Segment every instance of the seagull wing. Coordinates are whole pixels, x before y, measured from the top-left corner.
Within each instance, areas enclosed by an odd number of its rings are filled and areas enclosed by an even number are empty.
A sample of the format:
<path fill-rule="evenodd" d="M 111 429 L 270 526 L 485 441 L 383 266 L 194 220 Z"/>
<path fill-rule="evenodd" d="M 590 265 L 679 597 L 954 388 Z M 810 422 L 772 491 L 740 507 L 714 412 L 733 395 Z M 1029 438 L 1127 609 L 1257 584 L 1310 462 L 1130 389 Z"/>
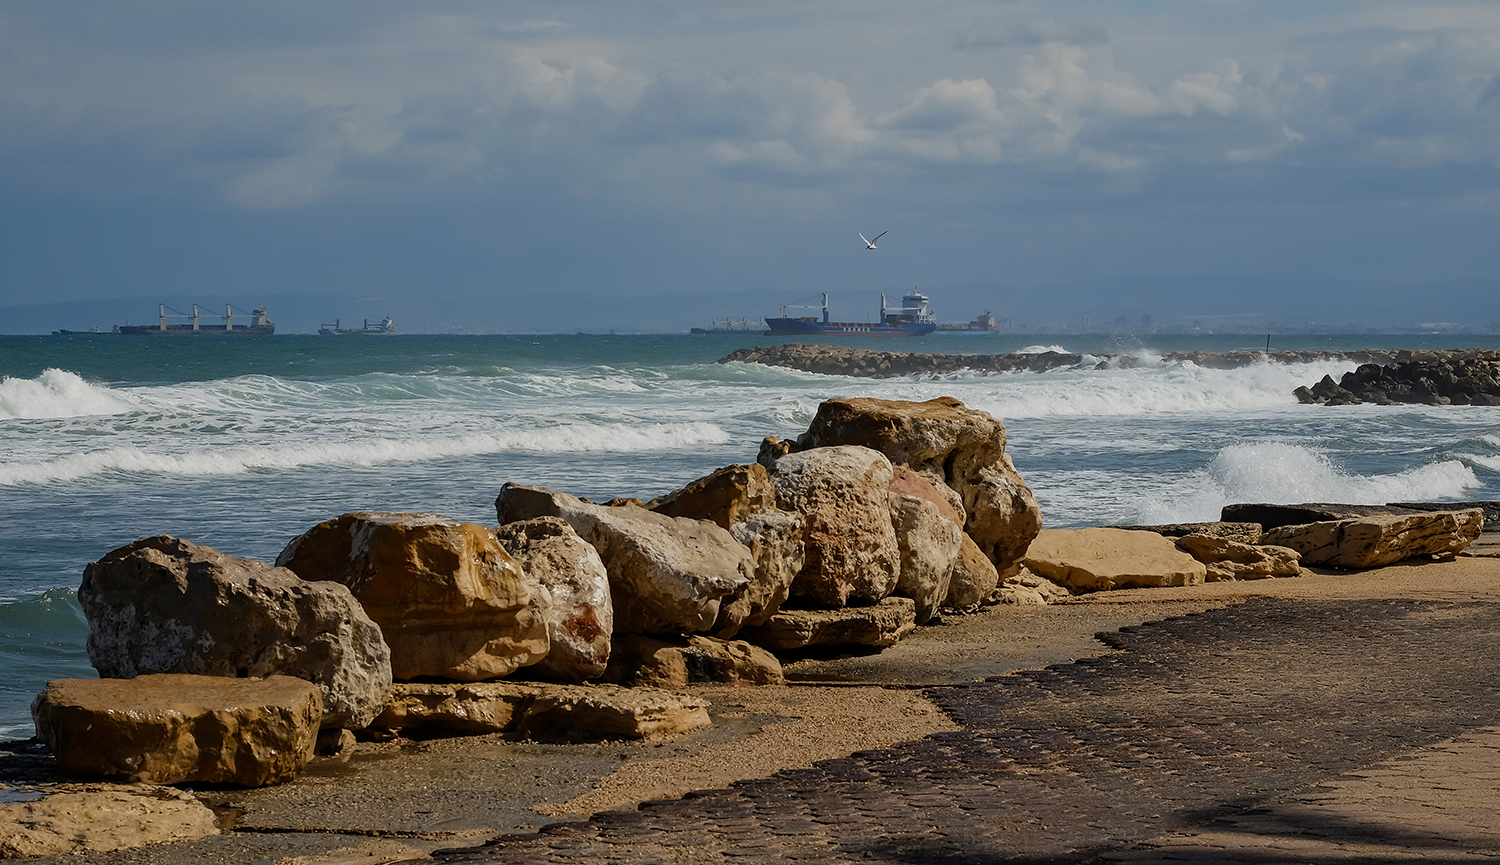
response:
<path fill-rule="evenodd" d="M 883 231 L 872 240 L 868 242 L 873 244 L 879 240 L 886 233 L 888 233 L 888 230 Z"/>
<path fill-rule="evenodd" d="M 867 247 L 871 244 L 871 241 L 865 238 L 862 233 L 859 233 L 860 239 L 865 243 Z"/>

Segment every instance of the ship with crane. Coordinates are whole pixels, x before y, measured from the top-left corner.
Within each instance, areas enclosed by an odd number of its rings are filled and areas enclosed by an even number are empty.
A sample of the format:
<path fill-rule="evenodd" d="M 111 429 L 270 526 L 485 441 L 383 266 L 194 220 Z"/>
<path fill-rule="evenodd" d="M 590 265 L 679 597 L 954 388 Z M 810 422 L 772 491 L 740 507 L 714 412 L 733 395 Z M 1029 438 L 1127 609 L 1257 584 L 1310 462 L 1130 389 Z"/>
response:
<path fill-rule="evenodd" d="M 934 314 L 928 305 L 929 297 L 915 290 L 902 296 L 901 306 L 887 307 L 886 296 L 882 292 L 879 322 L 836 322 L 830 320 L 827 293 L 823 293 L 821 306 L 790 304 L 782 306 L 780 316 L 765 318 L 767 336 L 843 335 L 854 336 L 918 336 L 933 333 L 937 328 Z M 821 316 L 809 316 L 795 317 L 786 315 L 789 309 L 821 309 Z"/>
<path fill-rule="evenodd" d="M 274 334 L 275 327 L 265 306 L 257 307 L 252 311 L 238 310 L 251 318 L 249 322 L 236 325 L 233 305 L 226 304 L 221 323 L 209 323 L 202 320 L 205 316 L 211 319 L 219 318 L 219 314 L 201 312 L 198 304 L 193 304 L 191 314 L 183 313 L 159 303 L 158 323 L 142 325 L 119 324 L 114 326 L 112 333 L 130 335 L 207 335 L 268 336 Z M 168 318 L 188 319 L 181 323 L 169 323 Z"/>

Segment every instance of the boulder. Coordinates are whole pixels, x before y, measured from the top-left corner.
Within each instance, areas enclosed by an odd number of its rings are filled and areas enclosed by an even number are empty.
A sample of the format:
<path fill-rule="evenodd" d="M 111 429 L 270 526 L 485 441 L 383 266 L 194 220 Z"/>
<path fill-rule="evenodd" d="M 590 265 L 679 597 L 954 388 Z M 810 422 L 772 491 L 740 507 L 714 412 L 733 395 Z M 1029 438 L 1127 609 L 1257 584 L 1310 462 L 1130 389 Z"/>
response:
<path fill-rule="evenodd" d="M 501 546 L 519 563 L 537 593 L 549 598 L 543 606 L 549 645 L 548 655 L 530 669 L 564 681 L 580 682 L 600 676 L 608 665 L 613 627 L 613 611 L 606 568 L 595 549 L 580 538 L 567 522 L 557 517 L 541 517 L 502 525 L 494 533 Z"/>
<path fill-rule="evenodd" d="M 486 527 L 429 514 L 356 512 L 321 523 L 291 541 L 276 561 L 306 579 L 332 580 L 347 585 L 372 619 L 379 623 L 390 647 L 393 676 L 400 681 L 424 676 L 474 682 L 499 677 L 545 658 L 549 650 L 544 597 L 533 591 L 523 571 Z"/>
<path fill-rule="evenodd" d="M 618 635 L 607 680 L 635 687 L 649 687 L 673 690 L 697 683 L 779 685 L 785 682 L 781 665 L 774 655 L 762 648 L 743 641 L 726 641 L 698 635 L 668 641 L 645 635 Z"/>
<path fill-rule="evenodd" d="M 0 805 L 0 859 L 69 855 L 129 849 L 154 844 L 194 840 L 219 834 L 216 815 L 190 792 L 169 787 L 148 785 L 74 784 L 59 787 L 57 792 L 27 801 Z"/>
<path fill-rule="evenodd" d="M 608 508 L 543 488 L 506 483 L 495 501 L 501 525 L 542 516 L 561 517 L 599 553 L 609 575 L 616 631 L 631 633 L 677 633 L 706 631 L 713 627 L 720 613 L 721 600 L 736 594 L 755 576 L 755 562 L 749 550 L 724 529 L 710 521 L 668 516 L 631 505 Z"/>
<path fill-rule="evenodd" d="M 1399 513 L 1377 513 L 1346 519 L 1285 526 L 1265 531 L 1263 543 L 1288 547 L 1300 553 L 1302 564 L 1348 569 L 1364 569 L 1380 567 L 1418 556 L 1452 556 L 1461 551 L 1478 537 L 1483 527 L 1483 511 L 1476 508 L 1466 510 Z"/>
<path fill-rule="evenodd" d="M 901 597 L 888 597 L 874 606 L 850 607 L 834 610 L 782 610 L 768 620 L 765 625 L 746 629 L 741 635 L 748 641 L 773 650 L 792 650 L 815 646 L 861 645 L 884 648 L 893 645 L 911 633 L 916 628 L 916 604 L 912 599 Z"/>
<path fill-rule="evenodd" d="M 1005 449 L 1006 439 L 1003 423 L 986 413 L 969 408 L 956 398 L 940 397 L 922 403 L 861 398 L 824 401 L 806 433 L 797 440 L 799 449 L 858 444 L 884 453 L 892 463 L 906 466 L 936 484 L 954 489 L 962 502 L 963 529 L 1002 572 L 1021 559 L 1043 522 L 1035 497 L 1016 471 Z"/>
<path fill-rule="evenodd" d="M 892 524 L 896 534 L 900 559 L 896 594 L 913 599 L 916 603 L 915 615 L 918 624 L 924 624 L 931 619 L 948 595 L 951 578 L 961 547 L 961 540 L 964 536 L 957 522 L 943 512 L 952 513 L 951 509 L 934 502 L 935 491 L 930 497 L 908 494 L 893 488 L 890 496 Z M 910 479 L 931 487 L 913 474 Z"/>
<path fill-rule="evenodd" d="M 1073 591 L 1089 592 L 1122 588 L 1196 585 L 1206 581 L 1206 566 L 1175 546 L 1172 540 L 1153 533 L 1110 528 L 1085 528 L 1069 530 L 1042 530 L 1026 554 L 1025 567 L 1036 574 Z"/>
<path fill-rule="evenodd" d="M 87 648 L 91 662 L 101 677 L 126 679 L 148 674 L 176 673 L 244 678 L 288 675 L 314 682 L 323 693 L 324 726 L 357 729 L 366 726 L 382 708 L 392 677 L 390 653 L 380 630 L 345 586 L 332 582 L 307 582 L 293 572 L 163 535 L 140 540 L 116 550 L 86 567 L 77 597 L 89 622 Z"/>
<path fill-rule="evenodd" d="M 900 553 L 891 520 L 889 487 L 894 474 L 891 464 L 882 454 L 861 446 L 825 447 L 789 454 L 776 460 L 769 470 L 780 508 L 797 512 L 804 519 L 804 567 L 791 586 L 791 595 L 816 605 L 831 607 L 872 604 L 891 594 L 899 580 Z"/>
<path fill-rule="evenodd" d="M 675 491 L 645 503 L 647 509 L 670 516 L 713 521 L 725 529 L 750 518 L 759 511 L 775 507 L 775 493 L 764 466 L 757 464 L 733 465 L 720 469 Z"/>
<path fill-rule="evenodd" d="M 1195 534 L 1175 538 L 1176 546 L 1207 566 L 1207 582 L 1299 576 L 1306 572 L 1300 564 L 1300 553 L 1288 547 L 1269 545 L 1253 545 L 1215 536 Z"/>
<path fill-rule="evenodd" d="M 1065 601 L 1072 596 L 1068 589 L 1033 573 L 1024 567 L 1020 567 L 1017 573 L 1003 580 L 985 600 L 986 604 L 994 605 L 1041 606 Z"/>
<path fill-rule="evenodd" d="M 45 743 L 63 770 L 76 775 L 114 777 L 159 784 L 194 782 L 258 787 L 295 779 L 313 755 L 323 711 L 320 689 L 304 680 L 287 676 L 255 678 L 161 674 L 125 679 L 76 679 L 52 681 L 34 701 L 31 709 L 39 740 Z"/>
<path fill-rule="evenodd" d="M 1000 576 L 995 566 L 967 534 L 961 534 L 960 549 L 952 570 L 947 595 L 941 606 L 957 609 L 967 609 L 983 603 L 1000 582 Z"/>
<path fill-rule="evenodd" d="M 1176 538 L 1192 535 L 1222 538 L 1250 545 L 1259 544 L 1262 536 L 1262 526 L 1257 522 L 1208 522 L 1135 526 L 1116 526 L 1118 528 L 1142 531 L 1150 531 L 1167 537 Z"/>
<path fill-rule="evenodd" d="M 1228 504 L 1221 511 L 1221 519 L 1227 523 L 1237 522 L 1258 524 L 1263 531 L 1286 526 L 1338 520 L 1377 514 L 1411 513 L 1413 509 L 1387 505 L 1361 505 L 1330 503 L 1309 503 L 1290 505 L 1255 503 Z"/>
<path fill-rule="evenodd" d="M 639 738 L 684 732 L 710 725 L 707 700 L 650 688 L 627 688 L 606 684 L 584 686 L 546 683 L 492 682 L 461 684 L 399 683 L 393 687 L 387 708 L 373 724 L 377 727 L 396 730 L 427 728 L 465 734 L 501 733 L 514 738 Z"/>
<path fill-rule="evenodd" d="M 755 562 L 755 576 L 733 595 L 723 601 L 713 631 L 714 636 L 724 639 L 734 637 L 743 626 L 763 624 L 788 598 L 792 582 L 805 566 L 804 519 L 796 513 L 777 509 L 769 509 L 758 512 L 745 521 L 736 523 L 729 529 L 732 536 L 749 549 Z"/>

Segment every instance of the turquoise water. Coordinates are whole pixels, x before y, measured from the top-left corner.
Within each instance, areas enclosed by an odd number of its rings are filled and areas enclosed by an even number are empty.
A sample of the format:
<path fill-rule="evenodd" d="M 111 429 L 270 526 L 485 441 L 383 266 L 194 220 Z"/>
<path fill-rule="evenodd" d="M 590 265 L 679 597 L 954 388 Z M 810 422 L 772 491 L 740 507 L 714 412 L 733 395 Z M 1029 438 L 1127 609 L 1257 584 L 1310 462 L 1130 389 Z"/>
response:
<path fill-rule="evenodd" d="M 418 336 L 339 338 L 294 335 L 259 339 L 79 337 L 0 337 L 0 670 L 0 738 L 30 735 L 29 701 L 48 679 L 93 675 L 83 649 L 86 627 L 73 596 L 84 564 L 138 537 L 167 532 L 241 556 L 272 560 L 288 540 L 318 521 L 355 509 L 425 511 L 492 523 L 494 495 L 505 480 L 538 484 L 593 498 L 654 497 L 725 464 L 752 461 L 764 435 L 794 436 L 805 428 L 821 400 L 839 395 L 921 399 L 950 394 L 1006 420 L 1014 462 L 1037 494 L 1050 527 L 1211 519 L 1230 501 L 1500 499 L 1500 408 L 1297 406 L 1289 391 L 1353 367 L 1341 362 L 1218 371 L 1158 362 L 1161 351 L 1264 348 L 1264 338 L 951 335 L 849 344 L 908 351 L 989 353 L 1031 349 L 1136 354 L 1144 363 L 1133 369 L 857 381 L 715 360 L 738 348 L 776 341 L 749 334 L 696 336 Z M 1273 337 L 1273 348 L 1455 348 L 1500 346 L 1496 337 Z"/>

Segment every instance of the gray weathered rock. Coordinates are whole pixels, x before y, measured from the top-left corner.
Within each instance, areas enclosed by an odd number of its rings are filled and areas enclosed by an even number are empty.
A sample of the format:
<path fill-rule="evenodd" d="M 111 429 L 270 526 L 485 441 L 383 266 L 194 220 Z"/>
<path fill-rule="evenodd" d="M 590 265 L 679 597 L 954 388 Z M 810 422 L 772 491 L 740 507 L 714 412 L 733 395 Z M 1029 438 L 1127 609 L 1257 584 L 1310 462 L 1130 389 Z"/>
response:
<path fill-rule="evenodd" d="M 608 664 L 614 622 L 607 570 L 595 549 L 580 538 L 567 522 L 552 516 L 505 524 L 494 531 L 502 547 L 520 564 L 528 580 L 536 584 L 534 590 L 550 599 L 543 606 L 550 647 L 547 655 L 531 669 L 565 681 L 581 682 L 602 675 Z"/>
<path fill-rule="evenodd" d="M 462 734 L 501 733 L 513 738 L 547 737 L 634 738 L 683 732 L 710 725 L 707 700 L 650 688 L 626 688 L 610 684 L 578 685 L 502 681 L 485 683 L 453 684 L 399 683 L 393 687 L 388 708 L 375 720 L 374 727 L 401 730 L 425 727 Z"/>
<path fill-rule="evenodd" d="M 0 806 L 0 859 L 9 859 L 118 851 L 156 844 L 193 840 L 219 834 L 216 815 L 190 792 L 169 787 L 140 784 L 68 784 L 40 798 Z"/>
<path fill-rule="evenodd" d="M 931 619 L 948 595 L 951 578 L 959 555 L 963 534 L 957 523 L 943 514 L 937 505 L 928 499 L 892 490 L 891 498 L 892 523 L 896 534 L 900 556 L 900 573 L 895 592 L 916 602 L 915 616 L 918 624 L 924 624 Z"/>
<path fill-rule="evenodd" d="M 858 645 L 880 647 L 890 647 L 911 633 L 916 627 L 915 601 L 902 597 L 888 597 L 876 605 L 829 610 L 781 610 L 763 626 L 745 629 L 741 635 L 746 641 L 775 650 L 791 650 L 814 646 Z"/>
<path fill-rule="evenodd" d="M 1070 530 L 1043 530 L 1032 544 L 1025 557 L 1025 566 L 1034 573 L 1071 590 L 1088 592 L 1131 587 L 1179 586 L 1202 584 L 1206 578 L 1206 566 L 1176 547 L 1172 540 L 1153 533 L 1109 528 L 1085 528 Z"/>
<path fill-rule="evenodd" d="M 347 585 L 372 619 L 379 623 L 390 647 L 393 676 L 400 681 L 426 676 L 473 682 L 503 676 L 546 657 L 549 647 L 543 597 L 532 591 L 522 570 L 486 527 L 429 514 L 356 512 L 321 523 L 290 542 L 276 561 L 307 579 L 333 580 Z"/>
<path fill-rule="evenodd" d="M 625 685 L 676 690 L 698 683 L 777 685 L 785 682 L 780 662 L 769 651 L 744 641 L 725 641 L 699 635 L 666 640 L 644 635 L 617 635 L 608 679 Z"/>
<path fill-rule="evenodd" d="M 755 576 L 733 595 L 722 602 L 719 615 L 712 634 L 722 639 L 732 638 L 743 626 L 763 624 L 788 598 L 792 583 L 805 564 L 804 521 L 798 513 L 769 508 L 756 513 L 746 520 L 730 526 L 730 534 L 749 549 L 755 562 Z"/>
<path fill-rule="evenodd" d="M 33 703 L 32 713 L 39 739 L 45 743 L 65 772 L 83 776 L 117 777 L 160 784 L 197 782 L 256 787 L 285 782 L 297 776 L 313 755 L 322 716 L 321 691 L 310 682 L 285 675 L 265 679 L 165 674 L 123 679 L 76 679 L 51 681 Z"/>
<path fill-rule="evenodd" d="M 1306 571 L 1300 566 L 1300 554 L 1291 548 L 1271 545 L 1253 545 L 1215 536 L 1194 534 L 1175 538 L 1176 546 L 1206 565 L 1208 582 L 1299 576 Z"/>
<path fill-rule="evenodd" d="M 1299 553 L 1303 564 L 1352 569 L 1363 569 L 1380 567 L 1418 556 L 1455 555 L 1478 537 L 1483 527 L 1483 512 L 1478 508 L 1465 510 L 1401 513 L 1379 513 L 1346 519 L 1280 527 L 1264 532 L 1263 543 L 1293 548 Z"/>
<path fill-rule="evenodd" d="M 958 493 L 962 501 L 963 529 L 1002 572 L 1018 562 L 1042 525 L 1041 511 L 1031 491 L 1017 473 L 1006 451 L 1004 424 L 987 413 L 969 408 L 951 396 L 920 402 L 867 399 L 836 399 L 823 402 L 808 430 L 798 441 L 799 449 L 858 444 L 884 453 L 893 463 L 910 468 L 935 484 L 945 485 Z"/>
<path fill-rule="evenodd" d="M 893 592 L 899 578 L 900 554 L 890 516 L 890 485 L 894 472 L 884 455 L 864 447 L 849 446 L 821 448 L 789 454 L 776 460 L 769 469 L 781 508 L 799 513 L 804 521 L 805 566 L 791 587 L 791 595 L 825 607 L 875 603 Z"/>
<path fill-rule="evenodd" d="M 599 506 L 549 489 L 506 483 L 496 500 L 497 515 L 502 524 L 543 516 L 561 517 L 598 552 L 609 575 L 617 631 L 627 633 L 684 633 L 710 630 L 718 619 L 722 600 L 739 592 L 755 575 L 755 562 L 749 550 L 724 529 L 710 521 L 668 516 L 629 504 L 616 507 Z"/>
<path fill-rule="evenodd" d="M 292 572 L 163 535 L 142 539 L 112 552 L 86 567 L 78 596 L 89 622 L 88 653 L 95 668 L 104 678 L 132 678 L 143 674 L 174 673 L 238 677 L 296 676 L 315 683 L 323 693 L 324 726 L 360 729 L 380 711 L 392 678 L 390 654 L 380 630 L 345 586 L 332 582 L 307 582 Z"/>

